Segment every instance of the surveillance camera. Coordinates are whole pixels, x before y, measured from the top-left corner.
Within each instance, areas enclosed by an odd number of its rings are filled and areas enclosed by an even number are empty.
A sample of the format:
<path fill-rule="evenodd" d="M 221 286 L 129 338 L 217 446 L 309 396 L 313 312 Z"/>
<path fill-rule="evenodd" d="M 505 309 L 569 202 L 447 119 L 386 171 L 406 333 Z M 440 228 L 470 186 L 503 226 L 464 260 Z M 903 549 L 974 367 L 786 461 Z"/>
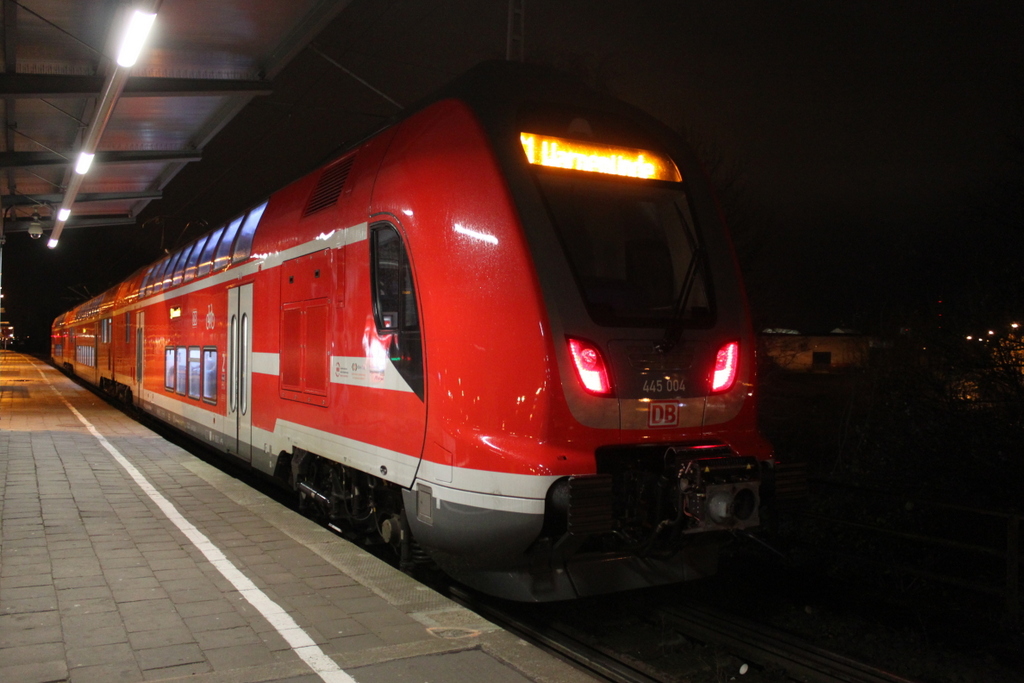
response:
<path fill-rule="evenodd" d="M 28 226 L 28 234 L 33 239 L 38 239 L 42 237 L 43 233 L 43 226 L 40 215 L 38 211 L 34 211 Z"/>

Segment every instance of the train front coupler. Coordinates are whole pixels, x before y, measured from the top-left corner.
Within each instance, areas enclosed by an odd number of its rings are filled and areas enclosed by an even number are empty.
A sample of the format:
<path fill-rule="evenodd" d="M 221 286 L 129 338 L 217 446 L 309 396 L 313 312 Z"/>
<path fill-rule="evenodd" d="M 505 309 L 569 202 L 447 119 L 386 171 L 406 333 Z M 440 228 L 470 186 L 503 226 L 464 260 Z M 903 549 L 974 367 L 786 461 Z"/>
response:
<path fill-rule="evenodd" d="M 678 466 L 678 489 L 682 511 L 688 521 L 682 532 L 688 534 L 711 531 L 743 529 L 759 525 L 760 490 L 760 466 L 756 458 L 739 456 L 716 457 L 684 460 Z"/>

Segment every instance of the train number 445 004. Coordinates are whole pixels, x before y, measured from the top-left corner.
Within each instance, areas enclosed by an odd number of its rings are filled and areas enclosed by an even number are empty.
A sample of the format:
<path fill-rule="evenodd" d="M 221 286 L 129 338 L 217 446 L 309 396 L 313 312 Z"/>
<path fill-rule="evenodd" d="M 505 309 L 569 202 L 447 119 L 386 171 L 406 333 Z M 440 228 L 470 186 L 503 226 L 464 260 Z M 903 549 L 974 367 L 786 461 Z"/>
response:
<path fill-rule="evenodd" d="M 685 380 L 674 378 L 646 379 L 643 385 L 644 393 L 657 393 L 668 392 L 685 391 Z"/>

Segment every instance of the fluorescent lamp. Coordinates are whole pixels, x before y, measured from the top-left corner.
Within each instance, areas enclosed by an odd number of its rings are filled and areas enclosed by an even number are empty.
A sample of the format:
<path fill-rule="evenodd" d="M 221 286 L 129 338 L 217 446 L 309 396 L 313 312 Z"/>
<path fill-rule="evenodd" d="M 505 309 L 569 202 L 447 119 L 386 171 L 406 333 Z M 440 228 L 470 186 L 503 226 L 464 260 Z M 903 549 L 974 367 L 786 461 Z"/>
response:
<path fill-rule="evenodd" d="M 58 242 L 58 240 L 50 238 L 47 244 L 47 248 L 53 249 L 57 246 Z"/>
<path fill-rule="evenodd" d="M 85 175 L 89 170 L 93 161 L 95 154 L 82 151 L 79 156 L 75 168 L 75 172 L 81 175 Z"/>
<path fill-rule="evenodd" d="M 69 218 L 71 214 L 71 210 L 67 208 L 61 208 L 58 212 L 57 216 L 57 220 L 61 222 L 66 222 Z"/>
<path fill-rule="evenodd" d="M 135 10 L 132 16 L 117 57 L 117 63 L 122 67 L 130 67 L 135 64 L 157 14 Z"/>

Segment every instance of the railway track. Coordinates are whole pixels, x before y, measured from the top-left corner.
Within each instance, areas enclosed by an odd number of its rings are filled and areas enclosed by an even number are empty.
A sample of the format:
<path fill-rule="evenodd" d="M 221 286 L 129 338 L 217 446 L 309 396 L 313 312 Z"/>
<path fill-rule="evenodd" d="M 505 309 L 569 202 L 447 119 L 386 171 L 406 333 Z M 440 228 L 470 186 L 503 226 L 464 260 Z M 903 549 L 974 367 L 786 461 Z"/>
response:
<path fill-rule="evenodd" d="M 662 633 L 668 632 L 725 653 L 737 662 L 749 662 L 753 667 L 737 666 L 723 678 L 721 670 L 706 672 L 707 681 L 738 680 L 749 672 L 751 681 L 797 681 L 801 683 L 916 683 L 911 680 L 871 665 L 815 646 L 787 633 L 705 606 L 694 604 L 677 604 L 642 615 L 645 621 L 657 625 Z M 507 607 L 453 588 L 450 597 L 519 636 L 553 652 L 601 679 L 618 683 L 697 683 L 702 679 L 692 667 L 684 671 L 655 666 L 600 642 L 598 638 L 577 627 L 562 622 L 524 613 L 515 607 Z"/>
<path fill-rule="evenodd" d="M 810 644 L 785 632 L 707 607 L 694 604 L 686 604 L 660 609 L 657 615 L 666 625 L 687 636 L 723 647 L 740 657 L 754 662 L 763 667 L 783 670 L 793 680 L 808 683 L 914 683 L 910 680 L 879 668 Z"/>
<path fill-rule="evenodd" d="M 542 624 L 537 620 L 514 614 L 510 611 L 497 606 L 489 600 L 464 591 L 457 587 L 448 587 L 448 597 L 522 638 L 555 653 L 582 669 L 602 679 L 619 683 L 667 683 L 676 680 L 652 669 L 643 663 L 620 653 L 611 652 L 584 641 L 582 636 L 561 624 Z"/>

